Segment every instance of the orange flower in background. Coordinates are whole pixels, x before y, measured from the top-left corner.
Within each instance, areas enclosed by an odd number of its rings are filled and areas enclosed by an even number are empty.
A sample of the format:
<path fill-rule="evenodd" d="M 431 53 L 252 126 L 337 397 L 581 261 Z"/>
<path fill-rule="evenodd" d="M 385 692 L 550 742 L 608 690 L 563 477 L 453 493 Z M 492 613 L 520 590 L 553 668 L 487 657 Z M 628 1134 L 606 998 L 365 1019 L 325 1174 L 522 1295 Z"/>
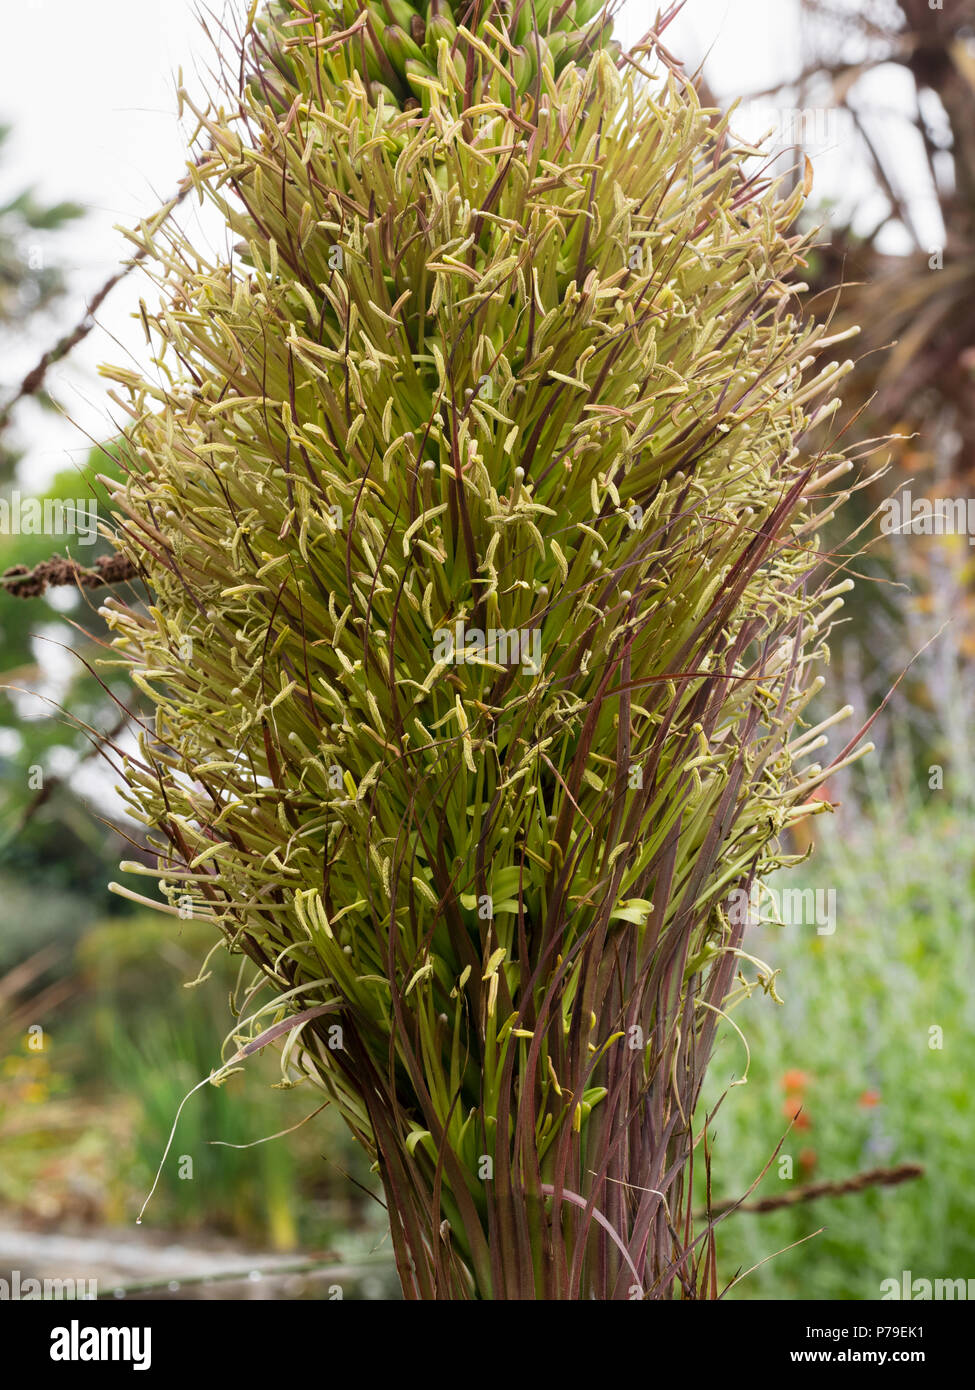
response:
<path fill-rule="evenodd" d="M 818 1159 L 817 1152 L 813 1149 L 808 1147 L 801 1150 L 798 1157 L 799 1167 L 803 1176 L 810 1176 L 815 1169 Z"/>
<path fill-rule="evenodd" d="M 858 1099 L 858 1105 L 863 1108 L 872 1108 L 876 1106 L 880 1103 L 881 1099 L 880 1093 L 876 1090 L 868 1089 L 862 1093 Z"/>
<path fill-rule="evenodd" d="M 801 1070 L 790 1069 L 783 1075 L 781 1083 L 783 1088 L 787 1092 L 803 1092 L 808 1085 L 810 1080 L 810 1076 Z"/>

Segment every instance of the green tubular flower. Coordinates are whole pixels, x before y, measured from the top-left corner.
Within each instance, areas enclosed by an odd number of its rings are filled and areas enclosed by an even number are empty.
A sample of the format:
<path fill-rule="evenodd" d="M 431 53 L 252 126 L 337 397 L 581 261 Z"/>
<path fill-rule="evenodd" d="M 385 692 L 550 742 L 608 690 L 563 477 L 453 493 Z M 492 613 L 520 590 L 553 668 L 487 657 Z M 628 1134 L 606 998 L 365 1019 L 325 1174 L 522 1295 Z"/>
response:
<path fill-rule="evenodd" d="M 802 192 L 783 203 L 743 175 L 727 129 L 673 73 L 656 90 L 602 48 L 582 67 L 573 60 L 601 20 L 588 5 L 540 6 L 542 65 L 522 7 L 508 13 L 509 38 L 440 1 L 420 31 L 401 0 L 299 24 L 299 5 L 275 4 L 251 34 L 240 118 L 196 112 L 213 148 L 196 177 L 247 256 L 215 265 L 146 224 L 136 239 L 161 267 L 157 378 L 114 372 L 131 394 L 131 470 L 118 496 L 120 549 L 143 568 L 153 599 L 144 613 L 113 600 L 104 609 L 136 684 L 156 702 L 156 722 L 126 767 L 129 801 L 157 844 L 163 894 L 207 917 L 274 987 L 273 1019 L 296 1017 L 307 1075 L 331 1097 L 380 1168 L 404 1290 L 413 1297 L 658 1297 L 695 1275 L 697 1254 L 676 1274 L 672 1230 L 683 1230 L 690 1121 L 720 1010 L 734 982 L 743 928 L 727 898 L 777 861 L 775 835 L 823 773 L 795 771 L 790 739 L 812 692 L 833 605 L 824 606 L 811 493 L 836 456 L 798 453 L 839 373 L 811 374 L 822 329 L 802 322 L 787 283 L 804 250 L 791 233 Z"/>
<path fill-rule="evenodd" d="M 258 26 L 269 52 L 274 53 L 279 71 L 291 82 L 294 73 L 286 57 L 304 25 L 317 27 L 317 41 L 327 45 L 327 34 L 355 31 L 355 39 L 325 65 L 335 82 L 344 80 L 353 69 L 388 86 L 400 106 L 415 100 L 424 90 L 414 77 L 429 82 L 438 79 L 438 40 L 447 39 L 456 61 L 458 29 L 498 52 L 502 60 L 520 45 L 528 47 L 530 62 L 523 53 L 510 69 L 520 97 L 530 92 L 538 62 L 551 63 L 556 76 L 570 63 L 584 63 L 600 48 L 618 55 L 620 45 L 611 37 L 617 0 L 575 0 L 517 0 L 513 3 L 499 3 L 495 0 L 433 0 L 415 7 L 401 0 L 276 0 Z M 464 79 L 465 52 L 459 75 Z M 407 65 L 411 61 L 417 65 L 412 74 Z"/>

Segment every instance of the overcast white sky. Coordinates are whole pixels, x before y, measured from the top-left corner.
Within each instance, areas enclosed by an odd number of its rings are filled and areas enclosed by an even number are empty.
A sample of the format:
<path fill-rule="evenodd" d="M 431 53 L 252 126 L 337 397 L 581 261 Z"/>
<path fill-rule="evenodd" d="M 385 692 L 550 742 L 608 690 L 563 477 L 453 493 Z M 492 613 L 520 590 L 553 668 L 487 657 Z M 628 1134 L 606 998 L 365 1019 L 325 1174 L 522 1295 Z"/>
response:
<path fill-rule="evenodd" d="M 69 271 L 70 294 L 58 307 L 56 320 L 43 325 L 0 361 L 0 399 L 47 345 L 84 313 L 85 301 L 104 281 L 128 248 L 114 224 L 137 222 L 174 189 L 183 172 L 186 153 L 184 134 L 175 115 L 176 72 L 182 64 L 187 81 L 207 64 L 212 50 L 197 18 L 197 0 L 6 0 L 0 18 L 0 120 L 13 127 L 0 172 L 0 201 L 32 183 L 47 199 L 75 198 L 89 210 L 85 219 L 59 241 L 58 258 Z M 86 433 L 102 439 L 111 430 L 105 387 L 94 371 L 99 360 L 125 361 L 125 350 L 142 351 L 142 331 L 130 318 L 147 281 L 137 273 L 121 285 L 99 313 L 99 328 L 49 379 L 72 421 L 46 417 L 29 404 L 17 416 L 19 442 L 27 451 L 21 471 L 22 482 L 36 487 L 87 450 Z M 691 0 L 670 30 L 669 46 L 692 67 L 708 52 L 707 76 L 721 97 L 762 90 L 798 70 L 797 0 Z M 648 27 L 658 6 L 644 0 L 626 0 L 620 37 L 632 42 Z M 826 150 L 817 159 L 817 175 L 828 179 L 838 152 Z M 210 0 L 217 11 L 246 12 L 248 0 Z M 842 160 L 831 175 L 843 179 Z"/>

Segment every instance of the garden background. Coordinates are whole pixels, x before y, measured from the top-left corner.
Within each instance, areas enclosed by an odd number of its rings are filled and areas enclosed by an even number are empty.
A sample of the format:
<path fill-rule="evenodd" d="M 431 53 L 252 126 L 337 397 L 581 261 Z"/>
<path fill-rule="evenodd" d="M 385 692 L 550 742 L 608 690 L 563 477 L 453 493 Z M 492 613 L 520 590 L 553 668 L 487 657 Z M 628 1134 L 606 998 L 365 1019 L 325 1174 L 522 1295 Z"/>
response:
<path fill-rule="evenodd" d="M 849 702 L 859 723 L 884 706 L 871 731 L 877 754 L 825 789 L 834 811 L 800 825 L 789 848 L 813 853 L 786 886 L 835 896 L 835 931 L 777 921 L 774 890 L 747 948 L 777 968 L 780 1003 L 756 995 L 733 1013 L 751 1051 L 748 1074 L 742 1037 L 726 1028 L 700 1112 L 722 1100 L 711 1129 L 714 1200 L 738 1198 L 767 1170 L 748 1201 L 775 1209 L 737 1211 L 718 1230 L 720 1280 L 734 1298 L 879 1298 L 884 1279 L 975 1277 L 975 1195 L 967 1171 L 975 1143 L 975 1108 L 966 1077 L 975 1040 L 975 826 L 970 737 L 975 649 L 972 548 L 966 535 L 883 535 L 876 509 L 906 487 L 917 498 L 970 498 L 975 467 L 975 6 L 963 0 L 933 8 L 924 0 L 688 0 L 666 39 L 716 108 L 744 98 L 734 125 L 787 180 L 815 177 L 807 218 L 822 229 L 807 273 L 818 311 L 861 326 L 841 422 L 868 472 L 887 470 L 854 498 L 832 537 L 859 579 L 832 641 L 831 706 Z M 197 981 L 209 943 L 198 926 L 147 913 L 106 890 L 120 860 L 141 854 L 94 744 L 71 731 L 59 705 L 98 732 L 120 734 L 119 711 L 68 647 L 92 661 L 105 634 L 92 601 L 64 588 L 29 602 L 0 602 L 0 708 L 0 1272 L 96 1275 L 102 1288 L 239 1296 L 388 1297 L 397 1285 L 374 1181 L 339 1123 L 301 1127 L 311 1105 L 303 1090 L 280 1094 L 273 1059 L 256 1058 L 220 1088 L 204 1087 L 183 1111 L 172 1155 L 142 1227 L 134 1226 L 182 1096 L 219 1062 L 235 977 L 221 955 Z M 1 18 L 0 119 L 8 129 L 0 157 L 0 492 L 75 499 L 114 465 L 97 447 L 117 436 L 120 418 L 94 368 L 100 360 L 145 362 L 138 268 L 94 302 L 128 250 L 115 224 L 132 225 L 180 188 L 186 135 L 175 114 L 176 68 L 205 85 L 212 42 L 189 0 L 24 1 Z M 51 537 L 0 534 L 0 570 L 49 558 Z M 911 1164 L 921 1171 L 904 1182 L 816 1196 L 816 1188 Z M 633 41 L 654 16 L 635 0 L 622 7 L 622 37 Z M 71 349 L 30 377 L 43 352 L 67 338 Z M 191 226 L 200 214 L 189 198 L 173 214 Z M 35 54 L 45 42 L 45 83 L 37 83 Z M 199 222 L 198 237 L 220 238 L 221 229 Z"/>

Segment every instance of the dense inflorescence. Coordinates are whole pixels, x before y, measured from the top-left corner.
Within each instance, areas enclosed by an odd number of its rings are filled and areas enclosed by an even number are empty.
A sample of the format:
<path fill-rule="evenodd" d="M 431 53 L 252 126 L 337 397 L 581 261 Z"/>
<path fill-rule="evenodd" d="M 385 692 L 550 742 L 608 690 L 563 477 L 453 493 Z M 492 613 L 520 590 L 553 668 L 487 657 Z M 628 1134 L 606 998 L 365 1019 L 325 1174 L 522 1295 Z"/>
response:
<path fill-rule="evenodd" d="M 195 111 L 211 150 L 193 176 L 232 232 L 234 255 L 212 265 L 185 240 L 147 223 L 136 238 L 160 268 L 163 306 L 147 319 L 160 343 L 155 381 L 113 371 L 129 392 L 128 480 L 117 493 L 118 546 L 149 583 L 150 606 L 105 605 L 121 653 L 157 713 L 125 771 L 132 810 L 152 829 L 169 910 L 206 916 L 276 989 L 262 1020 L 296 1018 L 287 1057 L 324 1088 L 379 1164 L 404 1289 L 416 1297 L 621 1297 L 701 1290 L 708 1271 L 684 1226 L 692 1113 L 721 1007 L 746 963 L 728 895 L 777 863 L 776 837 L 822 774 L 796 771 L 790 746 L 840 588 L 822 577 L 811 498 L 844 465 L 800 451 L 838 372 L 810 373 L 824 330 L 803 323 L 790 281 L 803 249 L 791 234 L 802 191 L 783 202 L 744 171 L 727 127 L 674 71 L 648 81 L 649 46 L 629 62 L 598 46 L 579 64 L 520 28 L 427 21 L 423 49 L 384 83 L 362 47 L 379 8 L 335 17 L 278 4 L 249 34 L 234 104 Z"/>

